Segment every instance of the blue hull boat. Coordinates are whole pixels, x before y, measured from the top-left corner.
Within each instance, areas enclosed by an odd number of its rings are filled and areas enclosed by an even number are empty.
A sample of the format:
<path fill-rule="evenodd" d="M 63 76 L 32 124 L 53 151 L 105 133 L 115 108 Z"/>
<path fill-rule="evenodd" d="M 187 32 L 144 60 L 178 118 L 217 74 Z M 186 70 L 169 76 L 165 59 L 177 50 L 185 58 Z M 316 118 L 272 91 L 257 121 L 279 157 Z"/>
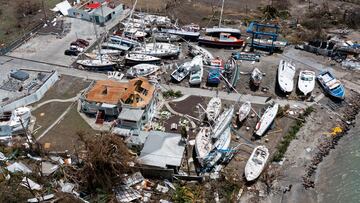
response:
<path fill-rule="evenodd" d="M 326 93 L 335 98 L 342 100 L 345 98 L 345 90 L 343 84 L 338 80 L 335 77 L 330 71 L 327 70 L 322 72 L 317 76 L 317 79 L 322 87 Z"/>
<path fill-rule="evenodd" d="M 221 75 L 220 70 L 219 68 L 211 68 L 210 67 L 208 76 L 207 81 L 207 83 L 213 85 L 218 85 L 220 82 Z"/>

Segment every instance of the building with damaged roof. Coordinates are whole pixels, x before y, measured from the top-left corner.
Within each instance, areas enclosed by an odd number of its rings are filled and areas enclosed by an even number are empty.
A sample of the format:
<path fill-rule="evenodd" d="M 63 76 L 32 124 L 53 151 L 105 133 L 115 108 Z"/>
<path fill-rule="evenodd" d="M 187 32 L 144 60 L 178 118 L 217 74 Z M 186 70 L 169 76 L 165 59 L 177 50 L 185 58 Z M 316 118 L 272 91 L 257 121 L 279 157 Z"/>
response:
<path fill-rule="evenodd" d="M 136 78 L 125 83 L 108 80 L 97 81 L 89 87 L 88 91 L 84 93 L 80 99 L 81 103 L 81 111 L 89 115 L 97 116 L 97 120 L 107 117 L 117 118 L 117 122 L 120 128 L 124 128 L 128 131 L 134 129 L 140 129 L 142 125 L 152 118 L 157 100 L 156 93 L 157 95 L 156 87 L 145 78 Z"/>

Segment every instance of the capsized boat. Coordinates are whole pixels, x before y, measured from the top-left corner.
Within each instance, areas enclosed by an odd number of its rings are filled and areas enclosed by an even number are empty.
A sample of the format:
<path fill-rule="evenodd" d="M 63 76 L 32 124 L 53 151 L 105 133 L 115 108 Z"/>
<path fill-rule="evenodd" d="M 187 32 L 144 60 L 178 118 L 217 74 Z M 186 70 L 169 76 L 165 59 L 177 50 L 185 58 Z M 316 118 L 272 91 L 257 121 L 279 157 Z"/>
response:
<path fill-rule="evenodd" d="M 328 70 L 321 72 L 317 77 L 317 78 L 322 87 L 325 91 L 326 93 L 335 98 L 342 100 L 345 98 L 345 89 L 342 83 L 338 80 L 335 77 L 329 70 Z"/>
<path fill-rule="evenodd" d="M 274 120 L 277 114 L 279 106 L 279 104 L 275 103 L 273 105 L 268 107 L 256 125 L 255 130 L 255 134 L 260 137 L 264 135 L 265 132 L 270 126 Z"/>
<path fill-rule="evenodd" d="M 262 73 L 258 68 L 254 68 L 251 74 L 251 81 L 254 85 L 255 86 L 257 87 L 260 86 L 261 81 L 263 76 L 262 77 Z"/>
<path fill-rule="evenodd" d="M 152 34 L 152 37 L 154 37 L 156 41 L 161 42 L 176 42 L 180 40 L 181 39 L 180 36 L 176 35 L 163 32 L 156 32 Z"/>
<path fill-rule="evenodd" d="M 177 57 L 180 53 L 180 47 L 169 43 L 148 43 L 144 45 L 146 46 L 139 47 L 135 47 L 131 53 L 144 54 L 156 57 L 162 58 Z"/>
<path fill-rule="evenodd" d="M 192 63 L 191 66 L 192 66 L 190 72 L 190 77 L 189 81 L 190 85 L 200 85 L 202 80 L 203 74 L 203 58 L 200 54 L 199 56 L 195 56 L 191 62 Z"/>
<path fill-rule="evenodd" d="M 78 60 L 75 62 L 79 65 L 80 65 L 86 69 L 88 69 L 98 71 L 104 71 L 113 70 L 116 65 L 116 63 L 111 61 L 108 59 L 86 59 L 82 60 Z"/>
<path fill-rule="evenodd" d="M 304 70 L 305 71 L 300 71 L 299 75 L 298 84 L 298 88 L 305 96 L 312 92 L 315 86 L 315 73 L 314 71 Z"/>
<path fill-rule="evenodd" d="M 219 115 L 221 111 L 221 104 L 222 106 L 221 99 L 218 97 L 213 97 L 209 102 L 206 109 L 206 115 L 208 120 L 211 121 L 215 121 L 215 120 Z"/>
<path fill-rule="evenodd" d="M 251 110 L 251 104 L 248 100 L 247 102 L 243 103 L 241 107 L 239 108 L 239 112 L 237 113 L 239 113 L 238 117 L 239 121 L 240 122 L 244 121 L 249 114 Z"/>
<path fill-rule="evenodd" d="M 203 59 L 205 64 L 209 64 L 212 59 L 213 61 L 214 57 L 209 51 L 202 47 L 198 46 L 194 44 L 189 43 L 188 46 L 190 54 L 194 56 L 201 55 L 203 56 Z"/>
<path fill-rule="evenodd" d="M 189 75 L 191 68 L 191 61 L 188 61 L 177 67 L 178 68 L 171 73 L 171 78 L 177 82 L 181 82 L 183 79 Z"/>
<path fill-rule="evenodd" d="M 125 63 L 128 65 L 133 64 L 135 64 L 133 65 L 142 63 L 155 64 L 160 63 L 161 59 L 157 57 L 147 55 L 143 54 L 142 54 L 128 53 L 130 54 L 126 54 L 125 59 Z"/>
<path fill-rule="evenodd" d="M 221 134 L 230 124 L 232 120 L 232 117 L 234 112 L 234 108 L 233 106 L 223 112 L 216 120 L 212 130 L 212 138 L 217 139 L 218 139 Z"/>
<path fill-rule="evenodd" d="M 277 79 L 278 77 L 278 83 L 280 88 L 284 93 L 288 93 L 292 92 L 294 85 L 294 79 L 296 71 L 295 66 L 289 62 L 285 61 L 286 60 L 281 60 L 278 67 L 278 74 Z"/>
<path fill-rule="evenodd" d="M 138 64 L 134 66 L 127 70 L 126 77 L 130 78 L 141 77 L 145 77 L 150 75 L 154 73 L 159 70 L 160 67 L 156 65 L 148 64 Z"/>
<path fill-rule="evenodd" d="M 20 107 L 10 112 L 4 112 L 0 114 L 0 127 L 1 131 L 6 129 L 12 134 L 22 131 L 24 126 L 25 130 L 27 128 L 30 121 L 31 116 L 31 112 L 30 108 L 26 107 Z M 10 138 L 7 136 L 0 136 L 0 139 L 5 139 Z"/>
<path fill-rule="evenodd" d="M 269 150 L 264 146 L 257 146 L 253 151 L 246 164 L 245 169 L 245 177 L 247 181 L 252 181 L 258 178 L 264 169 L 267 161 L 269 157 Z"/>

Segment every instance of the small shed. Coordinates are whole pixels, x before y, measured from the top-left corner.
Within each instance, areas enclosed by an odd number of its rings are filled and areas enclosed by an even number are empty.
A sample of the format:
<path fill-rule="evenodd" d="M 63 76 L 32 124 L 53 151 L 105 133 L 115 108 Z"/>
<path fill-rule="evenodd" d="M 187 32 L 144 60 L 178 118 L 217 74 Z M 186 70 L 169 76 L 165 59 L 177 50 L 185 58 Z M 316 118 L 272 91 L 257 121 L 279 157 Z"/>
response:
<path fill-rule="evenodd" d="M 13 70 L 12 72 L 11 70 L 10 77 L 11 77 L 18 80 L 23 81 L 27 80 L 28 78 L 29 80 L 29 74 L 27 72 L 20 70 Z"/>
<path fill-rule="evenodd" d="M 180 134 L 174 133 L 170 133 L 158 131 L 151 131 L 147 137 L 146 142 L 145 140 L 144 146 L 137 161 L 141 164 L 146 166 L 159 168 L 166 169 L 173 169 L 177 170 L 181 165 L 184 153 L 185 147 L 185 142 L 183 142 Z"/>

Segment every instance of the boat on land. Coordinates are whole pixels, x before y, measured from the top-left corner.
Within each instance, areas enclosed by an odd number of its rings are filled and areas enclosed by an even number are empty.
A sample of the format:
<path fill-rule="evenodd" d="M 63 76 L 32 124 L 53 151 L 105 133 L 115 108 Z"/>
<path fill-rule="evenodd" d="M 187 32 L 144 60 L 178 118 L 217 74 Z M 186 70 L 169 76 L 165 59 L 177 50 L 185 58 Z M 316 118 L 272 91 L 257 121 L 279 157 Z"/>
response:
<path fill-rule="evenodd" d="M 185 40 L 190 41 L 197 41 L 200 35 L 200 33 L 199 31 L 195 31 L 182 29 L 162 29 L 163 32 L 166 32 L 170 34 L 176 35 Z"/>
<path fill-rule="evenodd" d="M 213 148 L 210 131 L 212 130 L 208 127 L 202 127 L 204 128 L 200 128 L 200 130 L 195 138 L 195 149 L 197 157 L 198 160 L 201 165 L 203 165 L 205 159 Z"/>
<path fill-rule="evenodd" d="M 177 67 L 178 68 L 171 73 L 171 78 L 177 82 L 180 82 L 188 76 L 190 72 L 191 68 L 191 61 L 187 61 L 189 62 L 186 62 Z"/>
<path fill-rule="evenodd" d="M 263 136 L 266 131 L 270 126 L 273 122 L 277 114 L 279 108 L 279 104 L 275 103 L 273 105 L 268 107 L 256 125 L 255 130 L 255 134 L 260 137 Z"/>
<path fill-rule="evenodd" d="M 206 115 L 208 120 L 211 121 L 215 121 L 219 115 L 221 111 L 221 104 L 222 106 L 221 99 L 218 97 L 213 97 L 209 102 L 206 109 Z"/>
<path fill-rule="evenodd" d="M 257 87 L 260 86 L 261 81 L 263 76 L 262 77 L 262 73 L 258 68 L 254 68 L 251 74 L 251 81 L 254 85 L 255 86 Z"/>
<path fill-rule="evenodd" d="M 233 106 L 223 112 L 216 120 L 212 130 L 212 138 L 216 139 L 220 138 L 219 137 L 223 132 L 231 123 L 234 111 L 234 107 Z"/>
<path fill-rule="evenodd" d="M 116 35 L 112 35 L 111 37 L 110 35 L 108 42 L 111 43 L 120 44 L 118 45 L 126 46 L 130 48 L 137 47 L 141 45 L 141 43 L 135 40 L 120 36 Z"/>
<path fill-rule="evenodd" d="M 328 70 L 321 72 L 317 77 L 317 79 L 322 87 L 326 93 L 335 98 L 342 100 L 345 98 L 345 89 L 343 84 L 338 80 L 335 77 L 329 70 Z"/>
<path fill-rule="evenodd" d="M 241 107 L 239 108 L 239 112 L 237 113 L 239 113 L 238 117 L 239 121 L 240 122 L 244 121 L 249 114 L 251 110 L 251 104 L 248 100 L 247 102 L 243 103 Z"/>
<path fill-rule="evenodd" d="M 100 51 L 98 50 L 94 50 L 93 53 L 98 55 L 102 54 L 100 55 L 119 55 L 123 52 L 121 50 L 109 49 L 100 49 Z"/>
<path fill-rule="evenodd" d="M 131 47 L 127 46 L 128 45 L 124 45 L 117 43 L 106 42 L 102 43 L 101 47 L 103 48 L 101 49 L 113 50 L 122 51 L 126 51 L 130 50 Z"/>
<path fill-rule="evenodd" d="M 5 140 L 10 139 L 12 134 L 20 132 L 27 128 L 30 122 L 31 116 L 31 112 L 30 108 L 26 107 L 20 107 L 12 111 L 4 112 L 3 111 L 0 115 L 0 140 Z M 6 131 L 9 133 L 5 133 L 8 135 L 6 135 L 2 133 Z"/>
<path fill-rule="evenodd" d="M 162 58 L 166 58 L 177 57 L 180 53 L 180 47 L 169 43 L 159 43 L 153 42 L 155 43 L 148 43 L 141 47 L 135 47 L 131 53 L 144 54 L 156 57 Z"/>
<path fill-rule="evenodd" d="M 283 91 L 285 93 L 290 93 L 293 91 L 294 83 L 294 79 L 296 71 L 295 66 L 289 62 L 285 61 L 286 60 L 281 60 L 278 67 L 278 73 L 277 77 L 279 86 L 282 92 Z"/>
<path fill-rule="evenodd" d="M 195 56 L 192 61 L 190 72 L 190 76 L 189 81 L 190 85 L 200 85 L 202 80 L 203 74 L 203 58 L 200 54 L 199 56 Z"/>
<path fill-rule="evenodd" d="M 85 68 L 86 69 L 97 71 L 106 71 L 113 70 L 116 65 L 116 63 L 104 58 L 105 59 L 91 59 L 77 60 L 76 63 L 81 66 Z"/>
<path fill-rule="evenodd" d="M 189 52 L 192 56 L 202 55 L 203 56 L 203 60 L 205 64 L 209 64 L 210 62 L 210 61 L 214 59 L 214 57 L 209 51 L 202 47 L 196 45 L 194 44 L 190 44 L 190 43 L 188 44 Z"/>
<path fill-rule="evenodd" d="M 152 37 L 154 37 L 156 41 L 161 42 L 176 42 L 180 40 L 181 38 L 177 35 L 167 33 L 163 32 L 156 32 L 152 34 Z"/>
<path fill-rule="evenodd" d="M 159 70 L 160 67 L 156 65 L 150 64 L 138 64 L 134 66 L 127 70 L 126 77 L 130 78 L 141 77 L 145 77 L 150 75 L 154 73 Z"/>
<path fill-rule="evenodd" d="M 244 42 L 243 40 L 229 33 L 220 32 L 217 36 L 200 36 L 198 40 L 199 45 L 203 45 L 213 47 L 221 47 L 225 48 L 228 47 L 238 48 L 243 46 Z"/>
<path fill-rule="evenodd" d="M 129 53 L 130 54 L 126 54 L 125 58 L 125 62 L 127 65 L 145 63 L 151 64 L 155 64 L 160 63 L 161 59 L 157 57 L 151 56 L 145 54 L 141 54 Z"/>
<path fill-rule="evenodd" d="M 269 157 L 269 150 L 264 146 L 257 146 L 253 151 L 248 160 L 245 167 L 245 177 L 247 181 L 252 181 L 258 178 L 264 169 L 266 165 L 266 163 Z"/>
<path fill-rule="evenodd" d="M 305 71 L 300 71 L 299 75 L 298 84 L 298 88 L 305 96 L 312 93 L 310 92 L 314 91 L 313 90 L 315 86 L 315 77 L 316 79 L 315 73 L 314 71 L 304 70 Z"/>
<path fill-rule="evenodd" d="M 207 79 L 207 83 L 210 85 L 218 85 L 221 81 L 221 72 L 220 68 L 214 67 L 216 68 L 210 68 L 209 71 Z"/>

